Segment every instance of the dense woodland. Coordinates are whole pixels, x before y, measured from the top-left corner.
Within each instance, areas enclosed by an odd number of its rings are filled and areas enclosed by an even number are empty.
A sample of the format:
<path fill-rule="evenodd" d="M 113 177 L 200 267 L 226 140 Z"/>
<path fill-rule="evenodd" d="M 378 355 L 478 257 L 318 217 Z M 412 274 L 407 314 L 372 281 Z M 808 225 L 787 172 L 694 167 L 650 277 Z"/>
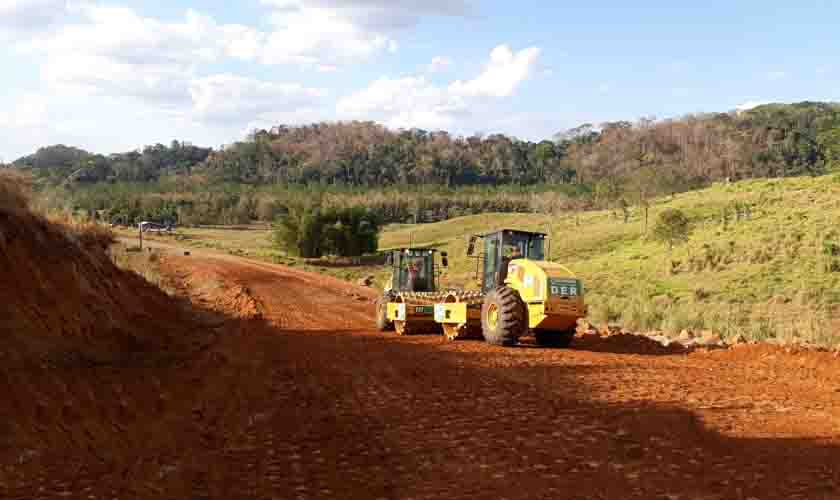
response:
<path fill-rule="evenodd" d="M 372 122 L 325 123 L 254 131 L 246 140 L 215 150 L 177 142 L 104 157 L 67 146 L 46 147 L 9 165 L 29 171 L 54 204 L 69 203 L 77 209 L 106 211 L 130 222 L 140 218 L 167 218 L 186 223 L 222 223 L 270 220 L 316 193 L 327 206 L 345 208 L 356 205 L 368 206 L 387 222 L 444 217 L 490 210 L 554 212 L 574 208 L 644 205 L 651 196 L 701 187 L 719 180 L 821 174 L 840 167 L 840 104 L 806 102 L 788 105 L 771 104 L 740 112 L 693 115 L 667 120 L 641 119 L 580 126 L 537 144 L 501 135 L 462 137 L 416 129 L 393 131 Z"/>

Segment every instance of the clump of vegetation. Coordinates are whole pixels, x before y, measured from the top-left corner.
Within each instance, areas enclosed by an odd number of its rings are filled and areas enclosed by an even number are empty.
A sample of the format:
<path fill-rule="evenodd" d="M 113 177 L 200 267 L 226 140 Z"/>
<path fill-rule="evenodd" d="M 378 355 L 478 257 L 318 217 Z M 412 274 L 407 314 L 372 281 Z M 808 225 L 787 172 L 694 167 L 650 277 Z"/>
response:
<path fill-rule="evenodd" d="M 652 234 L 655 240 L 665 243 L 669 246 L 669 251 L 676 245 L 682 244 L 688 241 L 691 235 L 692 229 L 691 224 L 685 213 L 678 209 L 666 209 L 660 213 L 654 226 Z"/>
<path fill-rule="evenodd" d="M 115 265 L 122 269 L 136 273 L 153 285 L 163 290 L 171 295 L 175 295 L 175 289 L 172 285 L 161 272 L 159 253 L 152 251 L 141 251 L 139 247 L 130 247 L 120 244 L 113 246 L 110 251 L 111 258 Z"/>
<path fill-rule="evenodd" d="M 319 258 L 325 255 L 334 255 L 342 257 L 356 257 L 375 252 L 378 247 L 379 234 L 382 224 L 376 216 L 363 207 L 355 207 L 341 210 L 335 209 L 322 210 L 318 204 L 312 203 L 293 207 L 288 214 L 277 221 L 274 232 L 274 241 L 277 246 L 292 255 L 307 258 Z"/>

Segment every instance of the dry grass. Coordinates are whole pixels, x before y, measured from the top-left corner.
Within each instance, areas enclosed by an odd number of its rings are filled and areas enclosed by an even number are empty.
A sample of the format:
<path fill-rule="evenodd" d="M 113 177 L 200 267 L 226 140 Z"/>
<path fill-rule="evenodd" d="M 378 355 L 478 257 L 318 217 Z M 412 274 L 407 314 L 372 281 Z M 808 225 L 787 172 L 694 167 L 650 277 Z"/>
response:
<path fill-rule="evenodd" d="M 60 228 L 70 240 L 87 249 L 97 248 L 104 250 L 114 243 L 114 236 L 109 227 L 92 221 L 80 219 L 64 212 L 47 215 L 46 219 Z M 13 170 L 0 171 L 0 211 L 17 216 L 29 216 L 40 217 L 41 215 L 31 207 L 30 202 L 32 195 L 32 183 L 30 177 Z"/>
<path fill-rule="evenodd" d="M 10 170 L 0 170 L 0 211 L 18 215 L 22 215 L 29 212 L 29 203 L 31 196 L 31 190 L 32 184 L 30 178 L 18 172 Z"/>
<path fill-rule="evenodd" d="M 109 227 L 96 222 L 78 218 L 64 212 L 50 214 L 47 218 L 50 222 L 60 226 L 64 231 L 67 237 L 84 248 L 89 249 L 96 249 L 107 250 L 115 241 L 115 236 Z"/>
<path fill-rule="evenodd" d="M 141 276 L 147 281 L 170 295 L 174 295 L 176 291 L 170 282 L 161 274 L 159 253 L 153 252 L 146 252 L 140 251 L 138 247 L 131 247 L 121 244 L 111 246 L 110 253 L 112 260 L 119 268 L 133 272 Z"/>

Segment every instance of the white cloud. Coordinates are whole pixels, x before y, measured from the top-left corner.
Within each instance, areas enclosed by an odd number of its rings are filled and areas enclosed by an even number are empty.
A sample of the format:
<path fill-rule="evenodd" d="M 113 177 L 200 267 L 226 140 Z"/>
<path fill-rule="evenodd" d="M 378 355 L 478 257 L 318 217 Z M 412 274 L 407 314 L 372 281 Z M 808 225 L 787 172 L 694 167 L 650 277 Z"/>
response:
<path fill-rule="evenodd" d="M 0 40 L 5 36 L 12 37 L 30 32 L 35 32 L 46 29 L 67 15 L 67 0 L 0 0 Z"/>
<path fill-rule="evenodd" d="M 44 53 L 46 57 L 41 76 L 58 92 L 80 92 L 84 94 L 138 99 L 151 109 L 169 109 L 176 113 L 187 114 L 199 120 L 233 120 L 238 112 L 240 120 L 252 119 L 248 114 L 295 105 L 299 100 L 319 97 L 322 93 L 294 84 L 264 82 L 228 74 L 201 77 L 199 71 L 200 65 L 220 61 L 227 57 L 246 59 L 257 57 L 264 49 L 262 45 L 265 41 L 259 32 L 240 25 L 219 25 L 209 17 L 190 10 L 181 21 L 169 23 L 141 16 L 131 9 L 88 5 L 81 8 L 84 21 L 66 25 L 51 35 L 28 44 L 29 49 Z"/>
<path fill-rule="evenodd" d="M 333 9 L 304 7 L 294 10 L 278 10 L 272 14 L 271 19 L 274 29 L 267 37 L 260 59 L 265 64 L 279 64 L 294 63 L 316 65 L 335 65 L 367 60 L 377 53 L 386 52 L 393 47 L 395 42 L 386 35 L 366 30 L 362 27 L 339 15 Z"/>
<path fill-rule="evenodd" d="M 301 64 L 319 72 L 335 72 L 350 64 L 367 61 L 398 51 L 400 31 L 415 27 L 428 16 L 468 16 L 473 12 L 465 0 L 262 0 L 269 23 L 261 27 L 222 23 L 192 9 L 173 19 L 157 18 L 107 0 L 0 0 L 0 40 L 9 40 L 6 46 L 39 66 L 42 85 L 37 94 L 22 96 L 13 88 L 5 106 L 0 108 L 0 127 L 39 127 L 41 140 L 68 140 L 90 143 L 92 137 L 123 142 L 126 129 L 161 141 L 163 135 L 192 131 L 216 135 L 221 130 L 240 130 L 246 124 L 276 124 L 335 118 L 335 103 L 326 100 L 324 91 L 296 83 L 269 81 L 224 72 L 219 67 L 233 59 L 258 64 Z M 391 85 L 397 89 L 407 86 L 411 95 L 390 94 L 391 105 L 372 95 L 367 97 L 374 116 L 382 106 L 390 110 L 385 117 L 393 124 L 450 123 L 466 111 L 466 101 L 511 93 L 511 82 L 522 77 L 506 75 L 501 82 L 490 82 L 498 62 L 494 57 L 485 73 L 473 80 L 437 87 L 422 79 L 413 83 L 398 78 Z M 25 133 L 0 143 L 4 148 L 16 151 L 31 143 Z M 101 129 L 114 116 L 130 117 L 135 122 L 128 128 Z M 452 63 L 443 57 L 433 62 L 440 70 Z M 363 107 L 344 106 L 352 113 L 368 114 Z M 516 73 L 515 61 L 508 61 L 509 73 Z"/>
<path fill-rule="evenodd" d="M 772 103 L 772 101 L 755 100 L 751 100 L 740 104 L 735 107 L 736 111 L 747 111 L 756 107 Z"/>
<path fill-rule="evenodd" d="M 16 99 L 15 106 L 8 111 L 0 111 L 0 128 L 17 129 L 28 129 L 41 127 L 48 122 L 47 112 L 48 108 L 45 97 L 34 93 L 26 93 Z"/>
<path fill-rule="evenodd" d="M 154 104 L 183 102 L 189 98 L 188 84 L 199 64 L 215 61 L 227 50 L 246 50 L 232 43 L 236 38 L 224 36 L 232 32 L 220 28 L 210 18 L 189 10 L 182 22 L 167 23 L 141 16 L 127 8 L 86 5 L 79 10 L 83 21 L 67 24 L 48 36 L 37 38 L 26 44 L 26 49 L 43 55 L 42 76 L 51 85 L 58 88 L 70 88 L 91 94 L 141 98 Z"/>
<path fill-rule="evenodd" d="M 466 112 L 466 103 L 463 98 L 450 94 L 447 88 L 435 86 L 423 77 L 381 78 L 373 82 L 366 88 L 350 96 L 340 99 L 337 105 L 339 115 L 366 119 L 375 118 L 382 119 L 386 125 L 395 128 L 421 127 L 426 128 L 441 128 L 451 126 L 457 116 Z"/>
<path fill-rule="evenodd" d="M 270 18 L 274 30 L 266 36 L 267 42 L 260 61 L 269 64 L 295 63 L 332 66 L 368 60 L 378 54 L 397 52 L 399 45 L 394 36 L 396 30 L 415 27 L 423 16 L 465 16 L 471 11 L 465 0 L 427 0 L 423 2 L 402 0 L 262 0 L 261 3 L 274 9 Z"/>
<path fill-rule="evenodd" d="M 427 67 L 427 71 L 434 73 L 443 71 L 447 70 L 453 66 L 454 62 L 450 58 L 443 56 L 437 56 L 432 59 L 431 63 Z"/>
<path fill-rule="evenodd" d="M 189 86 L 193 104 L 192 116 L 200 121 L 214 122 L 250 120 L 259 115 L 281 112 L 288 112 L 316 104 L 325 95 L 325 91 L 294 84 L 285 84 L 261 81 L 230 74 L 222 74 L 193 80 Z"/>
<path fill-rule="evenodd" d="M 436 86 L 424 77 L 381 78 L 373 82 L 366 88 L 339 100 L 337 106 L 338 113 L 342 116 L 383 120 L 387 126 L 399 128 L 421 127 L 426 128 L 445 128 L 453 126 L 457 121 L 471 114 L 471 110 L 484 100 L 511 96 L 523 81 L 528 78 L 539 54 L 539 48 L 530 48 L 514 53 L 504 44 L 491 51 L 490 62 L 476 78 L 466 81 L 456 81 L 446 86 Z"/>
<path fill-rule="evenodd" d="M 394 29 L 412 28 L 418 24 L 422 16 L 468 16 L 472 11 L 470 4 L 464 0 L 426 0 L 422 1 L 412 0 L 260 0 L 263 4 L 275 7 L 280 12 L 298 12 L 308 10 L 328 10 L 335 16 L 370 31 L 386 31 Z"/>
<path fill-rule="evenodd" d="M 457 81 L 450 85 L 450 90 L 453 94 L 471 96 L 506 97 L 511 96 L 521 82 L 529 78 L 540 52 L 540 48 L 532 47 L 514 53 L 508 45 L 501 45 L 492 50 L 489 63 L 481 75 L 474 79 L 466 82 Z"/>
<path fill-rule="evenodd" d="M 240 126 L 263 113 L 294 110 L 298 107 L 309 106 L 323 96 L 323 91 L 296 84 L 265 81 L 229 74 L 201 75 L 201 66 L 230 58 L 251 59 L 263 51 L 261 34 L 247 27 L 238 25 L 219 25 L 210 18 L 190 9 L 180 21 L 166 22 L 141 16 L 131 9 L 85 5 L 80 8 L 81 21 L 64 25 L 51 34 L 35 38 L 26 49 L 44 57 L 41 73 L 52 94 L 69 102 L 108 98 L 127 107 L 138 104 L 156 119 L 176 120 L 217 125 L 228 122 L 230 126 Z"/>

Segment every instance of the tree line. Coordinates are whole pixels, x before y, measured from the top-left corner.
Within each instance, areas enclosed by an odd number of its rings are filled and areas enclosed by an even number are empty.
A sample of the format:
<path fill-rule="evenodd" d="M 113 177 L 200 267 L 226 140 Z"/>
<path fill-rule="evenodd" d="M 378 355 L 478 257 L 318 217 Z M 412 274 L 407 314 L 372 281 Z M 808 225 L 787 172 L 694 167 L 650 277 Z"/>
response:
<path fill-rule="evenodd" d="M 488 211 L 538 211 L 546 213 L 595 207 L 644 208 L 651 197 L 700 187 L 719 180 L 820 174 L 840 168 L 840 104 L 805 102 L 795 104 L 771 104 L 740 112 L 700 114 L 665 120 L 644 119 L 583 125 L 556 135 L 551 141 L 531 142 L 501 135 L 463 137 L 418 129 L 393 131 L 372 122 L 325 123 L 254 131 L 247 139 L 213 150 L 175 141 L 168 146 L 159 144 L 131 152 L 104 156 L 65 146 L 49 146 L 10 165 L 31 172 L 42 190 L 52 190 L 54 197 L 87 210 L 113 209 L 131 219 L 143 214 L 172 217 L 187 223 L 218 223 L 267 220 L 288 212 L 290 205 L 318 194 L 327 208 L 369 207 L 385 221 L 421 221 Z"/>

